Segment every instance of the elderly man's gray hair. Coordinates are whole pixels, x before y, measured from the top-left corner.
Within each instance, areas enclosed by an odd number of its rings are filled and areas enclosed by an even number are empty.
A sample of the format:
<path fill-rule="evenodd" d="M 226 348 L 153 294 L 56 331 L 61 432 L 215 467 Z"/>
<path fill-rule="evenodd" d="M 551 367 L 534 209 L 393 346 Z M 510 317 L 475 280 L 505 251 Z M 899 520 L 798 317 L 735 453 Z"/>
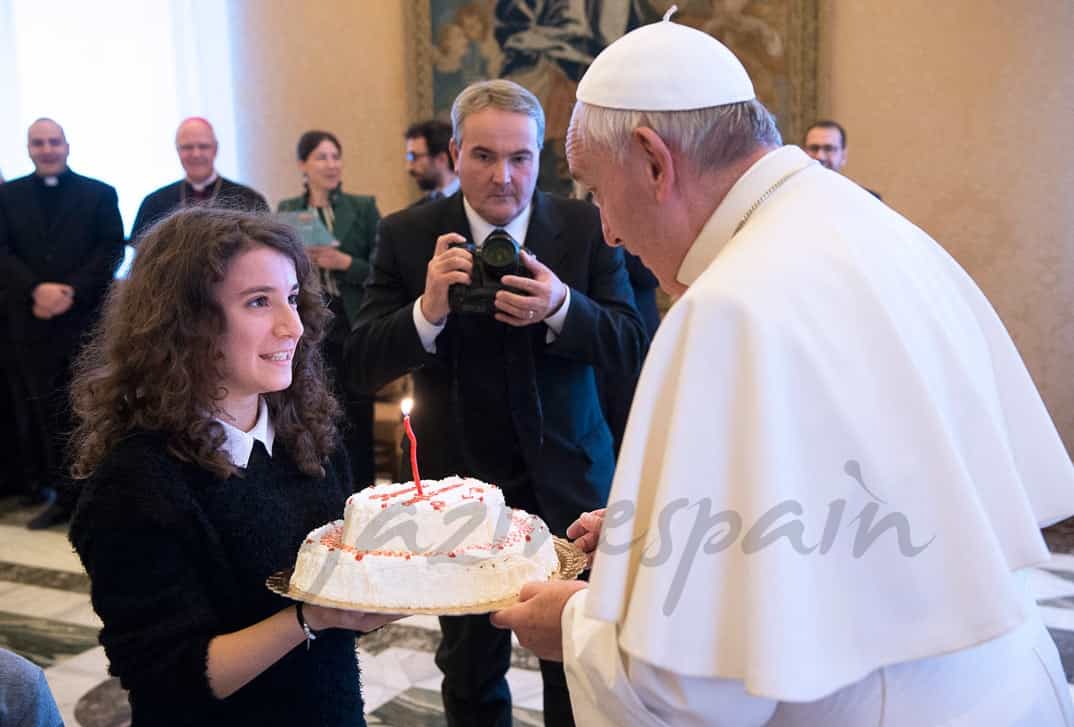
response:
<path fill-rule="evenodd" d="M 571 120 L 571 133 L 588 144 L 607 150 L 618 162 L 625 159 L 633 130 L 640 127 L 647 127 L 655 131 L 668 146 L 693 161 L 701 172 L 713 171 L 735 161 L 762 147 L 781 146 L 782 139 L 773 116 L 758 100 L 742 102 L 694 110 L 653 112 L 610 109 L 578 102 L 574 108 Z"/>
<path fill-rule="evenodd" d="M 457 97 L 452 105 L 451 114 L 454 142 L 461 148 L 463 124 L 466 118 L 470 115 L 489 108 L 526 115 L 535 121 L 538 149 L 543 146 L 545 127 L 545 117 L 540 102 L 532 93 L 518 84 L 508 80 L 498 79 L 473 83 L 463 90 Z"/>

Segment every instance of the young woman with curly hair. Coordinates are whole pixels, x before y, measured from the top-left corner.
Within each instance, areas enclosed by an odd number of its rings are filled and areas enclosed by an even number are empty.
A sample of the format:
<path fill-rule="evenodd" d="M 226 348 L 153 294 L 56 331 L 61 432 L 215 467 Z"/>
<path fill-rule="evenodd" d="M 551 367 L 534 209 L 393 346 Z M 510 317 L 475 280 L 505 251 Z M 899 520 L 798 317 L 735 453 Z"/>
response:
<path fill-rule="evenodd" d="M 330 317 L 321 297 L 315 272 L 290 227 L 247 213 L 198 208 L 181 211 L 160 223 L 143 238 L 129 279 L 111 289 L 100 324 L 78 363 L 72 397 L 79 424 L 74 436 L 74 472 L 86 482 L 69 533 L 91 580 L 91 600 L 104 625 L 100 636 L 114 673 L 129 692 L 134 724 L 364 724 L 354 633 L 378 627 L 389 617 L 305 606 L 302 610 L 264 587 L 269 574 L 291 565 L 307 531 L 339 516 L 353 487 L 335 423 L 339 408 L 326 388 L 318 345 Z M 305 622 L 316 638 L 306 639 Z"/>

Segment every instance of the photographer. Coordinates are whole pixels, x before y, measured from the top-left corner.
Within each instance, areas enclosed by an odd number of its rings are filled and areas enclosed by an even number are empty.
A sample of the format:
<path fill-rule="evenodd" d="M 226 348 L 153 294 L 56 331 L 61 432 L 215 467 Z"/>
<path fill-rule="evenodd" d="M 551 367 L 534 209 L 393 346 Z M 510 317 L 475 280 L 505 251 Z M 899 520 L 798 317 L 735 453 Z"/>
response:
<path fill-rule="evenodd" d="M 543 516 L 553 532 L 561 535 L 578 514 L 604 505 L 614 465 L 611 437 L 597 397 L 594 368 L 625 378 L 638 374 L 648 341 L 634 303 L 621 252 L 604 244 L 597 209 L 584 202 L 557 198 L 535 191 L 544 118 L 538 99 L 515 83 L 496 79 L 465 88 L 453 105 L 451 151 L 461 182 L 461 194 L 395 213 L 381 222 L 363 304 L 347 345 L 346 372 L 351 386 L 367 393 L 405 372 L 413 372 L 416 405 L 412 422 L 421 445 L 421 474 L 432 479 L 461 473 L 500 485 L 509 504 Z M 442 691 L 449 724 L 510 724 L 511 700 L 505 677 L 510 658 L 510 636 L 491 627 L 486 616 L 442 618 L 443 639 L 436 661 L 445 675 Z M 561 665 L 542 662 L 547 725 L 574 724 Z M 502 263 L 525 275 L 499 275 Z M 523 248 L 513 252 L 505 235 Z"/>

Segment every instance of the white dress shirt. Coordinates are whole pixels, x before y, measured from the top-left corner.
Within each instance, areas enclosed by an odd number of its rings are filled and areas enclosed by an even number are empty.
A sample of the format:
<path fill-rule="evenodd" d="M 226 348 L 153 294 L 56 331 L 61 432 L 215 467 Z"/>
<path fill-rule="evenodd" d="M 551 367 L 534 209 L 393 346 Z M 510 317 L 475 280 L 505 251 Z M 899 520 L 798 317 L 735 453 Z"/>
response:
<path fill-rule="evenodd" d="M 496 229 L 503 229 L 524 248 L 529 221 L 532 211 L 532 205 L 528 205 L 523 211 L 507 224 L 501 226 L 493 225 L 482 218 L 472 207 L 464 195 L 463 202 L 464 208 L 473 238 L 479 250 L 489 235 Z M 421 342 L 427 353 L 436 353 L 436 339 L 446 325 L 446 319 L 438 323 L 428 322 L 421 310 L 421 295 L 413 305 L 413 319 Z M 565 286 L 566 293 L 563 302 L 555 312 L 542 321 L 547 326 L 546 343 L 551 343 L 561 333 L 570 304 L 570 286 Z"/>

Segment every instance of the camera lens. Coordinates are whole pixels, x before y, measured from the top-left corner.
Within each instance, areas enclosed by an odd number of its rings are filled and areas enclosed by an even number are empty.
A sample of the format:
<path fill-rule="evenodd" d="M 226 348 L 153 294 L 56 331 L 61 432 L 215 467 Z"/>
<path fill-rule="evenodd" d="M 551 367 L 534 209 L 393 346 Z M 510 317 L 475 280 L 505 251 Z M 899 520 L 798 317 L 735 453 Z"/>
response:
<path fill-rule="evenodd" d="M 485 242 L 482 249 L 482 255 L 486 264 L 490 267 L 496 269 L 503 269 L 514 266 L 517 256 L 517 248 L 515 244 L 508 236 L 491 236 Z"/>

